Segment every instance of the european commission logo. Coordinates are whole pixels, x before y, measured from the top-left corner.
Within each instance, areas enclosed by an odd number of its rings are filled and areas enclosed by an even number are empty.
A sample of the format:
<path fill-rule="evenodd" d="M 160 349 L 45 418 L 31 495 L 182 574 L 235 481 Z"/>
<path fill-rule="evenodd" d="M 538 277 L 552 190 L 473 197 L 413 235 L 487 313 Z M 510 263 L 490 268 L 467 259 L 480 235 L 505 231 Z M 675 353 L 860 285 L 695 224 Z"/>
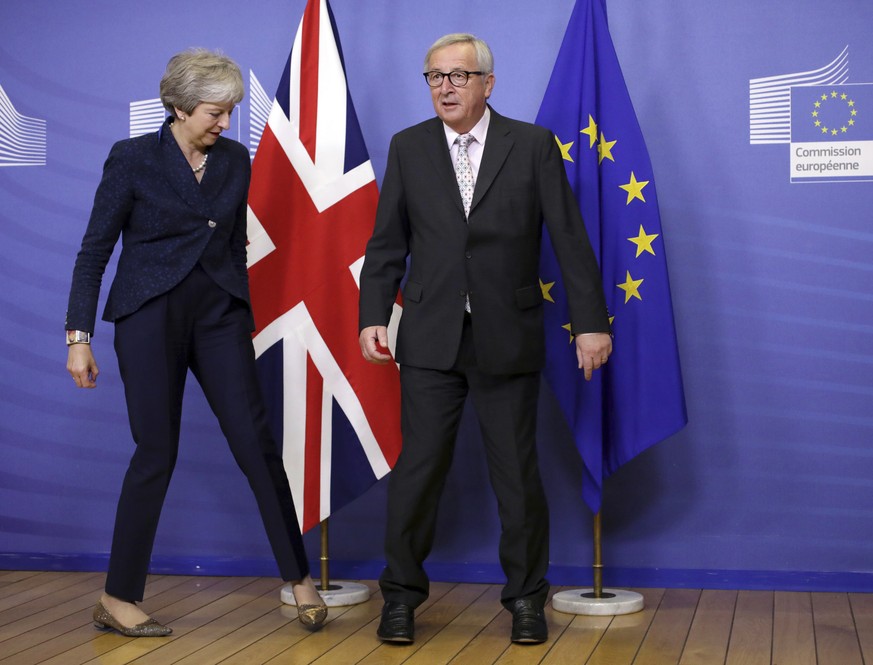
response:
<path fill-rule="evenodd" d="M 793 87 L 791 91 L 791 135 L 790 152 L 791 182 L 816 181 L 864 181 L 873 179 L 873 83 L 824 86 Z"/>
<path fill-rule="evenodd" d="M 46 136 L 46 121 L 41 119 L 26 117 L 17 112 L 12 102 L 0 84 L 0 167 L 17 166 L 42 166 L 46 164 L 47 143 Z"/>
<path fill-rule="evenodd" d="M 848 45 L 837 58 L 826 66 L 812 71 L 750 80 L 750 144 L 783 143 L 790 145 L 790 181 L 794 183 L 813 182 L 844 182 L 873 180 L 873 83 L 849 83 Z"/>

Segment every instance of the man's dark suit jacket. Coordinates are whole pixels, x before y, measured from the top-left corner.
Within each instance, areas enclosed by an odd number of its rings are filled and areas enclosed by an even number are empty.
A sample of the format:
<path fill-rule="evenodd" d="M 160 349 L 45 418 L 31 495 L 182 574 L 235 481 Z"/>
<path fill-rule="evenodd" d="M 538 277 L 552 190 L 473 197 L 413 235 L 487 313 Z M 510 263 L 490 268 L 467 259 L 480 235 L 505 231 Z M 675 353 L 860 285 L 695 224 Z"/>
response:
<path fill-rule="evenodd" d="M 248 150 L 237 142 L 220 137 L 210 150 L 207 168 L 199 184 L 166 123 L 159 132 L 117 142 L 110 151 L 95 198 L 91 216 L 75 265 L 65 328 L 93 332 L 102 274 L 121 234 L 122 247 L 115 276 L 103 315 L 103 320 L 114 321 L 136 311 L 147 301 L 170 290 L 186 277 L 198 261 L 212 278 L 230 294 L 248 303 L 249 295 L 246 265 L 246 201 L 251 168 Z"/>
<path fill-rule="evenodd" d="M 360 282 L 360 328 L 387 324 L 410 255 L 408 280 L 403 291 L 403 309 L 394 358 L 401 364 L 447 371 L 455 362 L 460 343 L 465 297 L 469 293 L 477 366 L 489 374 L 509 374 L 539 371 L 544 364 L 543 297 L 538 278 L 542 223 L 545 219 L 558 258 L 569 299 L 572 333 L 606 332 L 610 331 L 598 267 L 553 134 L 538 126 L 509 119 L 492 111 L 468 222 L 465 217 L 442 121 L 436 117 L 400 132 L 392 140 L 380 196 L 374 233 L 368 244 Z"/>

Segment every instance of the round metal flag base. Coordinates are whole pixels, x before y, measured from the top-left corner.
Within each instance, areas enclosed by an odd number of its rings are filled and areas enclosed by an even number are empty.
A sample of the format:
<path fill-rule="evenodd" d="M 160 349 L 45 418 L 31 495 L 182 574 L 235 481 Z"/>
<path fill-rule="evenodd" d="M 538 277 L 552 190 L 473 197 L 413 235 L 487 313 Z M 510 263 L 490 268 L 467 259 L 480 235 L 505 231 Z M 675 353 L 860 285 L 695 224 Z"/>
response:
<path fill-rule="evenodd" d="M 365 585 L 353 582 L 340 581 L 332 582 L 327 590 L 321 590 L 316 580 L 316 586 L 322 599 L 328 607 L 350 606 L 366 602 L 370 596 L 370 589 Z M 286 605 L 296 606 L 296 601 L 293 594 L 291 584 L 287 584 L 281 588 L 280 596 L 281 600 Z"/>
<path fill-rule="evenodd" d="M 594 597 L 594 589 L 577 589 L 564 591 L 554 594 L 551 601 L 552 607 L 558 611 L 571 614 L 595 616 L 611 616 L 629 614 L 641 611 L 644 606 L 643 596 L 639 593 L 623 590 L 603 589 L 600 597 Z"/>

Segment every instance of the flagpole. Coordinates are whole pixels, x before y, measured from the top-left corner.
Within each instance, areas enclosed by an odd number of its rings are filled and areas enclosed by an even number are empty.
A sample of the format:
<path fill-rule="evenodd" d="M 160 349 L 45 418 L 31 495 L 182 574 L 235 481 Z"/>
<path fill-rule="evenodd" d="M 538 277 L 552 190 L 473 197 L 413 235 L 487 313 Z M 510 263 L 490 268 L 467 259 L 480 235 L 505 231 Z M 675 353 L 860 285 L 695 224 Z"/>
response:
<path fill-rule="evenodd" d="M 638 593 L 625 590 L 603 589 L 602 580 L 603 565 L 602 560 L 602 520 L 601 511 L 597 511 L 593 520 L 593 588 L 568 590 L 557 593 L 552 597 L 552 605 L 555 610 L 565 613 L 594 616 L 611 616 L 629 614 L 641 611 L 644 606 L 643 596 Z"/>
<path fill-rule="evenodd" d="M 320 570 L 321 578 L 316 586 L 327 607 L 334 607 L 356 605 L 366 602 L 370 596 L 370 588 L 357 582 L 341 581 L 330 583 L 329 574 L 329 551 L 328 518 L 325 518 L 320 524 L 321 549 L 320 560 Z M 294 597 L 291 584 L 286 584 L 281 590 L 280 595 L 281 601 L 286 605 L 296 606 L 296 601 Z"/>
<path fill-rule="evenodd" d="M 329 553 L 328 522 L 329 518 L 325 518 L 320 524 L 321 540 L 320 569 L 320 584 L 318 587 L 319 591 L 322 592 L 331 590 L 329 571 Z"/>
<path fill-rule="evenodd" d="M 599 511 L 594 515 L 593 526 L 593 545 L 594 549 L 593 558 L 593 594 L 595 598 L 603 598 L 602 575 L 603 566 L 602 561 L 602 531 L 601 512 Z"/>

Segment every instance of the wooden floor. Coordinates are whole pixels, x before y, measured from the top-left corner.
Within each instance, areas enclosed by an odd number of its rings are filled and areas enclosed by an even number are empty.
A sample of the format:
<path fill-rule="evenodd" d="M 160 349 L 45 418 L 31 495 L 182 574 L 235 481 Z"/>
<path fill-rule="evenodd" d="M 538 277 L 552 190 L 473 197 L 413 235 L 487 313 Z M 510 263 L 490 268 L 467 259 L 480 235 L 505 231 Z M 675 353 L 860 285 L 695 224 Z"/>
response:
<path fill-rule="evenodd" d="M 510 615 L 499 604 L 499 586 L 435 583 L 430 598 L 416 613 L 416 642 L 408 646 L 382 645 L 374 635 L 382 602 L 374 581 L 363 582 L 374 592 L 367 603 L 345 608 L 332 608 L 327 625 L 314 634 L 299 626 L 294 609 L 281 604 L 277 579 L 156 576 L 149 578 L 144 609 L 175 629 L 171 638 L 131 639 L 93 628 L 90 611 L 103 586 L 104 574 L 0 571 L 0 665 L 46 664 L 73 665 L 82 663 L 183 665 L 291 663 L 343 664 L 347 663 L 500 664 L 555 663 L 627 665 L 768 665 L 873 665 L 873 595 L 866 594 L 668 589 L 642 589 L 646 609 L 636 614 L 617 617 L 586 617 L 563 614 L 546 607 L 551 639 L 543 645 L 521 646 L 509 644 Z"/>

